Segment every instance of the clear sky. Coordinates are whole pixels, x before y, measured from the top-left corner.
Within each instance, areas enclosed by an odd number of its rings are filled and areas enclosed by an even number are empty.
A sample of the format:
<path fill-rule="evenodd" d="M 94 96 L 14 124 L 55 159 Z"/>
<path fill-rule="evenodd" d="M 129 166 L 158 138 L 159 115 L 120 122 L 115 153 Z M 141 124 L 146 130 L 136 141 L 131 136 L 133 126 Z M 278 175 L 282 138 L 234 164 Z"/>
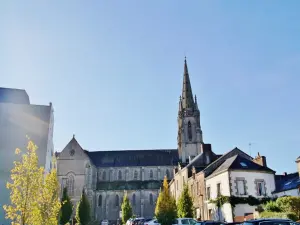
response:
<path fill-rule="evenodd" d="M 300 87 L 300 1 L 255 0 L 235 1 L 182 1 L 172 0 L 80 1 L 73 0 L 59 1 L 0 1 L 0 86 L 6 87 L 26 89 L 33 104 L 47 104 L 52 101 L 55 109 L 55 125 L 54 142 L 56 151 L 61 151 L 75 133 L 77 139 L 84 149 L 95 150 L 177 148 L 177 113 L 179 96 L 181 92 L 184 55 L 187 57 L 193 93 L 197 95 L 201 114 L 201 124 L 205 142 L 212 144 L 213 150 L 217 153 L 227 152 L 236 146 L 249 153 L 249 143 L 253 143 L 251 150 L 252 156 L 258 152 L 266 156 L 269 166 L 280 173 L 296 171 L 295 158 L 299 156 L 300 136 Z"/>

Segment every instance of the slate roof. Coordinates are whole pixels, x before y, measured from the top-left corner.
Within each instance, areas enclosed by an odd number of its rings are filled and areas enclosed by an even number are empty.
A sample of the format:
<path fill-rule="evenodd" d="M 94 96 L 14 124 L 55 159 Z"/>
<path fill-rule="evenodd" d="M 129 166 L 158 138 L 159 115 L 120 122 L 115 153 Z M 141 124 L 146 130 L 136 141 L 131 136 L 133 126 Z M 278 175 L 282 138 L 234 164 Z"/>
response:
<path fill-rule="evenodd" d="M 104 182 L 102 181 L 97 183 L 97 190 L 131 190 L 150 189 L 159 189 L 162 185 L 163 181 L 159 181 L 154 180 L 150 181 L 122 181 Z"/>
<path fill-rule="evenodd" d="M 295 189 L 297 189 L 300 185 L 300 180 L 298 172 L 297 172 L 295 173 L 294 173 L 286 175 L 275 175 L 275 182 L 276 188 L 274 192 L 272 193 L 276 193 L 290 190 Z"/>
<path fill-rule="evenodd" d="M 89 157 L 94 165 L 97 167 L 112 167 L 147 166 L 169 166 L 178 165 L 179 160 L 178 151 L 177 149 L 171 149 L 167 150 L 134 150 L 100 151 L 89 151 L 85 150 L 85 152 Z"/>
<path fill-rule="evenodd" d="M 276 172 L 269 168 L 268 167 L 262 166 L 248 159 L 243 157 L 240 155 L 235 155 L 225 160 L 211 175 L 212 176 L 216 175 L 222 172 L 230 169 L 234 170 L 238 170 L 257 171 L 263 171 L 275 173 Z"/>
<path fill-rule="evenodd" d="M 6 88 L 0 87 L 0 103 L 6 103 L 23 104 L 30 104 L 29 97 L 25 90 L 17 89 Z"/>

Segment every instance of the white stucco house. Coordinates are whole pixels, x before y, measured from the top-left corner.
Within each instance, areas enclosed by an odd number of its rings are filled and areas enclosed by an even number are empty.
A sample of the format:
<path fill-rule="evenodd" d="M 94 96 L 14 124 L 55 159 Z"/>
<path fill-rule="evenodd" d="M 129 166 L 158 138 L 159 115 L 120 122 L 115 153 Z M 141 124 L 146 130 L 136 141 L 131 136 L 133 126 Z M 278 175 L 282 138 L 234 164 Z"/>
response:
<path fill-rule="evenodd" d="M 224 161 L 212 174 L 205 178 L 206 190 L 206 201 L 208 212 L 210 219 L 214 220 L 230 222 L 237 221 L 243 221 L 245 217 L 251 218 L 256 207 L 245 204 L 238 204 L 233 208 L 229 203 L 225 203 L 222 207 L 218 208 L 211 200 L 215 199 L 219 196 L 230 196 L 247 197 L 251 195 L 256 198 L 271 197 L 272 193 L 275 189 L 275 171 L 267 167 L 266 162 L 266 157 L 258 155 L 255 159 L 252 160 L 241 155 L 234 155 Z"/>

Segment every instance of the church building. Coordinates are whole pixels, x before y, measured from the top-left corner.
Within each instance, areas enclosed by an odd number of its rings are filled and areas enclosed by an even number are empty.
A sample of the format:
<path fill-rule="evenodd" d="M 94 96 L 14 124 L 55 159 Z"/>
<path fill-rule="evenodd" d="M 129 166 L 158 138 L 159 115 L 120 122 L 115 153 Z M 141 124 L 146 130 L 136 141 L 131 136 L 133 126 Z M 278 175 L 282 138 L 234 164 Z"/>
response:
<path fill-rule="evenodd" d="M 92 214 L 95 220 L 106 220 L 114 221 L 120 218 L 121 204 L 125 193 L 127 193 L 132 206 L 134 215 L 146 218 L 152 218 L 154 215 L 155 205 L 162 182 L 165 176 L 171 181 L 178 170 L 178 165 L 182 166 L 189 165 L 197 156 L 197 166 L 203 168 L 219 157 L 211 151 L 211 145 L 203 143 L 203 137 L 200 122 L 200 113 L 197 102 L 197 98 L 193 96 L 186 59 L 184 65 L 183 83 L 182 92 L 179 102 L 177 148 L 171 149 L 139 150 L 97 151 L 90 151 L 83 148 L 78 142 L 74 136 L 62 151 L 56 154 L 59 180 L 62 188 L 66 186 L 74 205 L 79 201 L 82 190 L 86 192 L 91 204 Z"/>

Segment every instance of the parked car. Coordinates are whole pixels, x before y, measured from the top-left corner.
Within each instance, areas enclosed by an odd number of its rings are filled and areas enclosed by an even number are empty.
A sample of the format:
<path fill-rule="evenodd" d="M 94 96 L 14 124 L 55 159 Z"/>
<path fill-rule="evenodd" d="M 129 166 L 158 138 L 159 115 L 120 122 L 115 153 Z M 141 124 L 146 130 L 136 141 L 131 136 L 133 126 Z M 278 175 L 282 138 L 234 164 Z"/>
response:
<path fill-rule="evenodd" d="M 152 220 L 144 222 L 144 225 L 160 225 L 160 223 L 158 223 L 157 219 L 152 219 Z"/>
<path fill-rule="evenodd" d="M 108 220 L 102 220 L 101 223 L 101 225 L 109 225 L 109 224 Z"/>
<path fill-rule="evenodd" d="M 140 218 L 135 218 L 131 220 L 131 224 L 129 225 L 141 225 L 142 221 L 143 223 L 145 219 L 144 217 L 138 217 Z"/>
<path fill-rule="evenodd" d="M 260 219 L 250 220 L 243 222 L 243 225 L 293 225 L 296 223 L 291 220 L 287 219 L 277 219 L 268 218 L 264 219 Z"/>
<path fill-rule="evenodd" d="M 197 223 L 194 225 L 226 225 L 228 224 L 223 222 L 217 221 L 207 220 L 209 221 L 202 221 L 198 222 L 197 220 Z"/>
<path fill-rule="evenodd" d="M 192 218 L 178 218 L 174 220 L 172 224 L 173 225 L 181 225 L 183 224 L 188 225 L 186 224 L 194 225 L 198 222 Z"/>

